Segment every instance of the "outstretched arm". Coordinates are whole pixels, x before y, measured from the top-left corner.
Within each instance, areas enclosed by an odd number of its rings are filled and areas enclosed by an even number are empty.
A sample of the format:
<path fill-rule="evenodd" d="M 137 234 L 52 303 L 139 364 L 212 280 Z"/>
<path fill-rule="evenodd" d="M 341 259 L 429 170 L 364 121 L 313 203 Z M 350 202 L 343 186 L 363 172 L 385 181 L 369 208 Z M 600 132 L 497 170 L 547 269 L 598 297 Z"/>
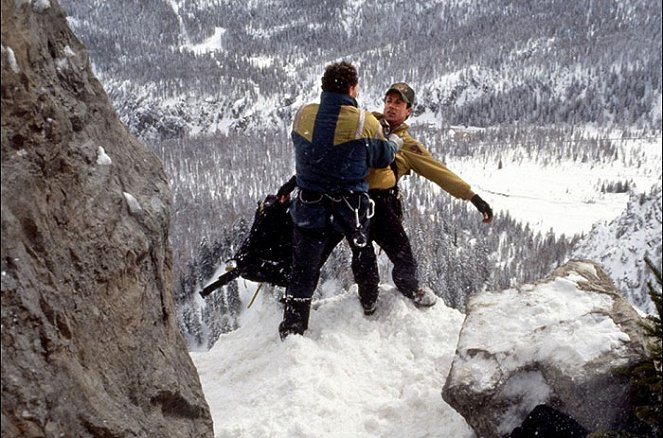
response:
<path fill-rule="evenodd" d="M 478 195 L 471 190 L 470 185 L 440 162 L 435 159 L 423 146 L 417 143 L 413 143 L 409 145 L 409 150 L 405 150 L 399 151 L 400 156 L 407 168 L 411 169 L 418 174 L 434 182 L 444 190 L 453 196 L 460 199 L 470 200 L 483 216 L 483 222 L 488 223 L 492 222 L 493 214 L 491 207 Z"/>

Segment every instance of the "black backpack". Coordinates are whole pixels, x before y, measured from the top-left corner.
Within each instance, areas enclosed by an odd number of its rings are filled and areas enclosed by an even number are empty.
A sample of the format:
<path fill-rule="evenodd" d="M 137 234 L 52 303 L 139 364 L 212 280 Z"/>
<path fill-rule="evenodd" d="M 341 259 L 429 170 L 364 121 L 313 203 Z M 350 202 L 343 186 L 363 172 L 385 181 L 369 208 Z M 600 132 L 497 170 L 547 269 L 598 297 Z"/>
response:
<path fill-rule="evenodd" d="M 223 274 L 215 281 L 204 288 L 199 294 L 204 297 L 238 277 L 257 282 L 263 282 L 283 287 L 287 286 L 292 263 L 292 222 L 289 212 L 289 203 L 278 203 L 278 197 L 290 193 L 294 188 L 294 177 L 281 188 L 276 195 L 267 195 L 263 201 L 259 202 L 254 216 L 254 220 L 249 233 L 237 252 L 229 261 L 234 261 L 235 267 Z"/>

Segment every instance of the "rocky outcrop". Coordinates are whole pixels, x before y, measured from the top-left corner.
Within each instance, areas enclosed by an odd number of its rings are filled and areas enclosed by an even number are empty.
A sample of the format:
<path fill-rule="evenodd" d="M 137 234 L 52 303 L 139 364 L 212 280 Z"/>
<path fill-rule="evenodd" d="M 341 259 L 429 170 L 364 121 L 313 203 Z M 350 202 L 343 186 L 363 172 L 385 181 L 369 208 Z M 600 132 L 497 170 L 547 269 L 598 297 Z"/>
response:
<path fill-rule="evenodd" d="M 471 299 L 459 339 L 456 355 L 442 393 L 442 398 L 461 414 L 479 437 L 508 436 L 536 406 L 547 405 L 575 419 L 588 431 L 618 430 L 630 420 L 629 383 L 620 373 L 620 368 L 639 362 L 645 357 L 645 341 L 638 313 L 617 291 L 610 280 L 597 264 L 587 261 L 574 260 L 557 269 L 548 277 L 540 282 L 500 292 L 488 292 L 477 295 Z"/>
<path fill-rule="evenodd" d="M 93 77 L 86 51 L 67 26 L 63 12 L 54 0 L 2 0 L 2 405 L 2 437 L 212 437 L 212 421 L 196 371 L 179 332 L 173 313 L 171 267 L 172 254 L 168 239 L 170 195 L 161 161 L 129 134 L 117 118 L 100 83 Z"/>

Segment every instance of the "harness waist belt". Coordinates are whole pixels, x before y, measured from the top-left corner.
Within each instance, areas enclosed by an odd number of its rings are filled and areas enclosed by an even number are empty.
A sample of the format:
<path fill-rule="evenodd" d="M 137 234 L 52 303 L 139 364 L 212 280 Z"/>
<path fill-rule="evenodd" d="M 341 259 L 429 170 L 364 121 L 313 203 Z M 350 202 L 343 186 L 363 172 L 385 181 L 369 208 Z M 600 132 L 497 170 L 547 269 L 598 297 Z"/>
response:
<path fill-rule="evenodd" d="M 322 193 L 304 189 L 299 188 L 299 192 L 300 192 L 299 196 L 302 201 L 306 203 L 313 203 L 321 201 L 324 198 L 337 202 L 341 201 L 343 198 L 348 199 L 355 199 L 360 196 L 364 196 L 367 194 L 364 192 L 353 192 L 331 193 Z"/>
<path fill-rule="evenodd" d="M 367 192 L 371 198 L 376 198 L 387 197 L 397 195 L 399 194 L 398 186 L 394 186 L 394 187 L 387 189 L 371 189 Z"/>

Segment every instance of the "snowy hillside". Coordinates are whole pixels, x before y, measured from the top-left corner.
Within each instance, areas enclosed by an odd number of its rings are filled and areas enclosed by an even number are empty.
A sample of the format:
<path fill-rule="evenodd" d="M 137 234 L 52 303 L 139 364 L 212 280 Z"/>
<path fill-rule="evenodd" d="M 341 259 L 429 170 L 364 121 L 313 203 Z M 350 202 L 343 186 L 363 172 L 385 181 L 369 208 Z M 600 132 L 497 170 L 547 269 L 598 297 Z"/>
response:
<path fill-rule="evenodd" d="M 638 194 L 650 192 L 661 181 L 663 144 L 660 136 L 647 139 L 620 139 L 617 133 L 609 134 L 616 147 L 616 155 L 600 158 L 594 157 L 576 160 L 569 156 L 554 160 L 547 156 L 535 156 L 516 143 L 503 153 L 493 156 L 450 157 L 446 164 L 473 183 L 473 187 L 498 211 L 508 212 L 512 217 L 527 224 L 534 230 L 544 234 L 551 230 L 556 234 L 577 235 L 587 234 L 595 223 L 615 218 L 625 212 L 630 192 Z M 617 183 L 623 185 L 624 189 L 614 189 Z"/>
<path fill-rule="evenodd" d="M 655 277 L 644 262 L 644 257 L 648 257 L 655 266 L 661 267 L 662 261 L 663 205 L 661 186 L 659 183 L 649 193 L 631 194 L 626 210 L 613 220 L 603 220 L 596 223 L 589 234 L 579 244 L 573 253 L 574 257 L 589 258 L 601 264 L 620 290 L 634 306 L 646 313 L 655 313 L 654 305 L 648 294 L 647 282 L 656 285 Z"/>
<path fill-rule="evenodd" d="M 134 133 L 146 139 L 176 138 L 186 134 L 240 132 L 250 129 L 284 129 L 301 103 L 316 98 L 323 65 L 343 58 L 358 63 L 362 80 L 360 94 L 366 107 L 379 103 L 382 91 L 391 83 L 404 80 L 411 83 L 418 92 L 417 114 L 427 112 L 446 125 L 493 126 L 503 124 L 584 124 L 661 127 L 661 6 L 656 0 L 634 0 L 627 2 L 581 0 L 572 2 L 553 0 L 508 3 L 458 0 L 425 0 L 403 12 L 401 2 L 376 0 L 296 2 L 279 0 L 271 2 L 219 1 L 166 1 L 123 0 L 117 3 L 62 0 L 72 28 L 88 46 L 95 69 L 124 121 Z"/>

